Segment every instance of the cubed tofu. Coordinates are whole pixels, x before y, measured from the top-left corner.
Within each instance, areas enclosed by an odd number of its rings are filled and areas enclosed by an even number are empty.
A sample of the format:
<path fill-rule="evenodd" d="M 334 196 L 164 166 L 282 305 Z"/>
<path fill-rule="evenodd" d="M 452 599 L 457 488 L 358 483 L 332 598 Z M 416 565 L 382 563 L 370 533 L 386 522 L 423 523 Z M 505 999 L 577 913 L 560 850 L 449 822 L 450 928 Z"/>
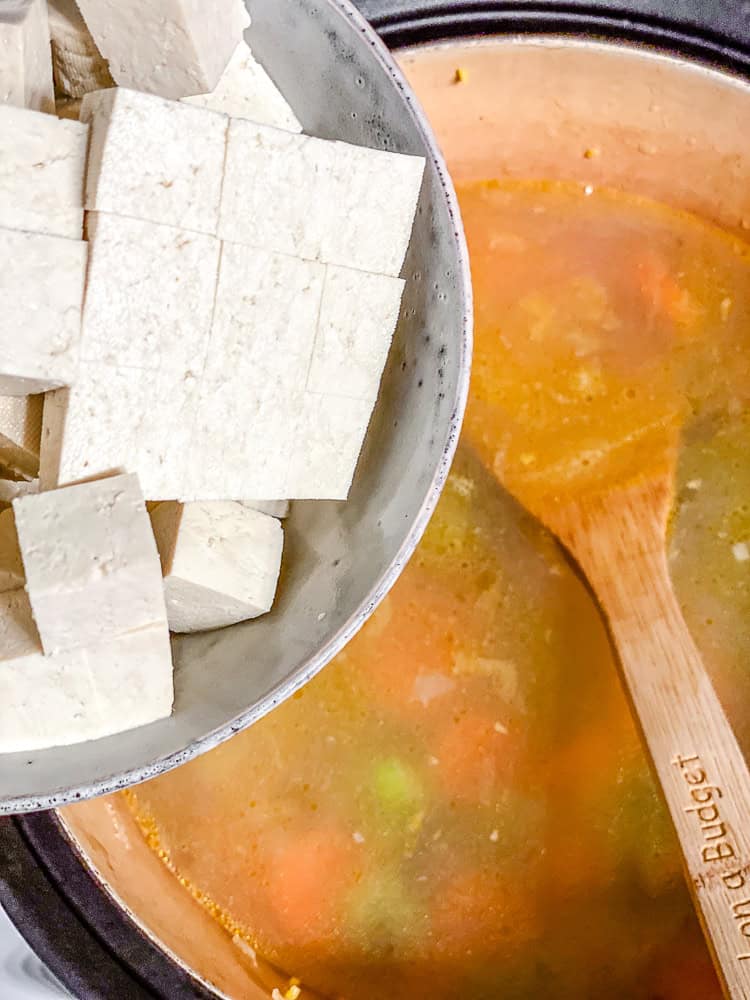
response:
<path fill-rule="evenodd" d="M 247 500 L 243 501 L 239 501 L 242 505 L 275 518 L 284 519 L 288 516 L 290 508 L 290 501 L 286 500 L 275 500 L 271 501 L 255 500 Z"/>
<path fill-rule="evenodd" d="M 23 590 L 0 594 L 0 753 L 12 753 L 73 744 L 109 736 L 168 717 L 171 713 L 173 700 L 172 662 L 168 632 L 165 625 L 153 625 L 87 646 L 48 656 L 43 654 L 33 621 L 28 597 Z"/>
<path fill-rule="evenodd" d="M 292 132 L 301 132 L 302 128 L 294 113 L 263 67 L 255 59 L 249 46 L 243 41 L 236 49 L 216 88 L 211 93 L 182 98 L 185 102 L 226 114 L 232 117 L 242 118 Z"/>
<path fill-rule="evenodd" d="M 226 163 L 218 234 L 222 239 L 289 255 L 394 276 L 400 273 L 409 243 L 424 171 L 424 159 L 298 135 L 240 119 L 231 119 L 228 130 Z"/>
<path fill-rule="evenodd" d="M 50 35 L 55 89 L 59 95 L 77 99 L 94 90 L 112 88 L 114 84 L 106 61 L 98 49 L 81 15 L 75 0 L 48 0 Z"/>
<path fill-rule="evenodd" d="M 278 520 L 234 502 L 198 502 L 183 504 L 169 502 L 160 504 L 151 514 L 154 532 L 161 557 L 170 630 L 180 633 L 202 631 L 226 626 L 257 617 L 269 611 L 274 600 L 280 569 L 283 545 L 283 531 Z"/>
<path fill-rule="evenodd" d="M 26 480 L 22 479 L 18 480 L 0 478 L 0 505 L 10 505 L 15 499 L 26 496 L 36 494 L 40 492 L 40 483 L 39 479 Z"/>
<path fill-rule="evenodd" d="M 0 464 L 15 473 L 30 478 L 38 477 L 40 441 L 42 421 L 43 395 L 13 397 L 9 396 L 0 396 Z"/>
<path fill-rule="evenodd" d="M 54 99 L 47 5 L 47 0 L 6 0 L 0 7 L 0 103 L 35 109 L 49 113 L 54 112 Z"/>
<path fill-rule="evenodd" d="M 347 499 L 373 409 L 373 402 L 341 396 L 306 393 L 299 413 L 290 457 L 286 489 L 287 495 L 299 499 L 324 499 L 343 500 Z"/>
<path fill-rule="evenodd" d="M 84 181 L 88 127 L 80 122 L 63 121 L 51 115 L 0 104 L 0 227 L 80 240 L 82 236 Z"/>
<path fill-rule="evenodd" d="M 28 594 L 44 652 L 49 655 L 62 651 L 89 646 L 149 626 L 165 625 L 166 616 L 158 555 L 137 476 L 122 475 L 17 499 L 13 505 Z"/>
<path fill-rule="evenodd" d="M 243 0 L 214 0 L 210 3 L 191 0 L 116 0 L 78 0 L 80 10 L 99 49 L 108 61 L 112 76 L 119 85 L 173 99 L 212 91 L 218 82 L 250 21 Z"/>
<path fill-rule="evenodd" d="M 0 302 L 0 395 L 26 395 L 39 393 L 70 384 L 77 369 L 87 248 L 85 242 L 53 236 L 0 229 Z"/>
<path fill-rule="evenodd" d="M 306 387 L 310 392 L 322 394 L 333 393 L 374 403 L 377 397 L 381 378 L 398 320 L 404 283 L 402 279 L 330 265 L 327 268 L 317 333 Z"/>
<path fill-rule="evenodd" d="M 0 512 L 0 593 L 4 593 L 24 587 L 25 577 L 15 525 L 14 513 L 10 508 Z"/>
<path fill-rule="evenodd" d="M 228 118 L 212 111 L 121 88 L 88 93 L 83 99 L 80 115 L 82 121 L 90 123 L 91 135 L 84 207 L 90 211 L 105 212 L 212 235 L 216 233 L 224 162 Z"/>
<path fill-rule="evenodd" d="M 220 250 L 220 242 L 208 236 L 105 214 L 88 216 L 90 261 L 82 332 L 81 357 L 75 384 L 70 390 L 49 394 L 46 399 L 39 474 L 45 489 L 118 470 L 131 469 L 137 472 L 148 500 L 181 497 L 192 428 L 196 418 L 200 383 L 208 348 Z"/>

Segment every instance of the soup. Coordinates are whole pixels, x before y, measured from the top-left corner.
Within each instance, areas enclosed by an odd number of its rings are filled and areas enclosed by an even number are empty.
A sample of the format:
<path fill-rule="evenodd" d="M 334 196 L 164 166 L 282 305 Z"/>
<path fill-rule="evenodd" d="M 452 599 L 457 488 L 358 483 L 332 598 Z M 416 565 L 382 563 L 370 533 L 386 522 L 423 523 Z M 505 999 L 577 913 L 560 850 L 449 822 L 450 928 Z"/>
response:
<path fill-rule="evenodd" d="M 498 484 L 501 477 L 531 501 L 539 489 L 586 488 L 596 477 L 620 481 L 680 441 L 670 559 L 679 600 L 747 754 L 750 743 L 750 407 L 750 252 L 745 245 L 691 217 L 638 198 L 571 185 L 491 182 L 467 185 L 459 192 L 468 232 L 477 301 L 476 361 L 463 440 L 446 489 L 419 550 L 379 611 L 334 663 L 294 699 L 214 753 L 126 794 L 153 848 L 231 933 L 309 987 L 331 997 L 529 998 L 543 996 L 709 1000 L 720 993 L 685 887 L 676 843 L 637 738 L 598 608 L 555 540 Z"/>

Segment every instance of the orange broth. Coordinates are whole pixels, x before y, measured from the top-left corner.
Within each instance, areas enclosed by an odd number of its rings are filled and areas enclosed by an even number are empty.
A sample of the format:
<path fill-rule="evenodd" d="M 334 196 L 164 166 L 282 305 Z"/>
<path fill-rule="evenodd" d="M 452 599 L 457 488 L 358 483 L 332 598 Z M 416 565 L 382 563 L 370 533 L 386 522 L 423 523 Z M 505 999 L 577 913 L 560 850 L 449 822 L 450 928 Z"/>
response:
<path fill-rule="evenodd" d="M 489 182 L 459 190 L 469 238 L 477 302 L 476 361 L 464 436 L 445 492 L 419 550 L 385 602 L 349 647 L 299 695 L 213 753 L 126 795 L 153 848 L 233 934 L 325 996 L 347 998 L 628 998 L 632 1000 L 710 1000 L 721 995 L 685 888 L 675 841 L 639 744 L 596 604 L 554 540 L 498 485 L 501 478 L 532 500 L 538 490 L 585 488 L 604 478 L 620 482 L 681 441 L 669 559 L 685 614 L 747 753 L 750 743 L 750 368 L 750 249 L 692 217 L 619 192 L 586 193 L 576 185 Z"/>

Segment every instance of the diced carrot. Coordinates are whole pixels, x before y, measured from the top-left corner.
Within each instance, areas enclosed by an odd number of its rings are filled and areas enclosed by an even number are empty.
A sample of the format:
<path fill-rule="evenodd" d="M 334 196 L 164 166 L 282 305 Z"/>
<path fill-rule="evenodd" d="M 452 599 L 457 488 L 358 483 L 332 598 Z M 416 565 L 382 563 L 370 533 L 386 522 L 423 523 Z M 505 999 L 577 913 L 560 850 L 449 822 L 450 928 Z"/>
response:
<path fill-rule="evenodd" d="M 664 259 L 653 250 L 647 250 L 637 263 L 637 280 L 642 296 L 660 312 L 676 323 L 683 323 L 691 317 L 690 294 L 679 283 L 670 270 Z"/>
<path fill-rule="evenodd" d="M 300 945 L 322 940 L 334 933 L 341 910 L 342 895 L 355 884 L 360 873 L 361 850 L 349 834 L 337 828 L 323 827 L 288 839 L 274 852 L 269 865 L 268 884 L 269 900 L 280 929 L 290 943 Z"/>
<path fill-rule="evenodd" d="M 457 799 L 475 802 L 485 802 L 490 800 L 503 778 L 507 778 L 512 772 L 518 757 L 518 749 L 515 739 L 503 728 L 497 728 L 493 718 L 474 713 L 452 718 L 435 755 L 438 759 L 438 771 L 444 788 L 447 794 Z"/>

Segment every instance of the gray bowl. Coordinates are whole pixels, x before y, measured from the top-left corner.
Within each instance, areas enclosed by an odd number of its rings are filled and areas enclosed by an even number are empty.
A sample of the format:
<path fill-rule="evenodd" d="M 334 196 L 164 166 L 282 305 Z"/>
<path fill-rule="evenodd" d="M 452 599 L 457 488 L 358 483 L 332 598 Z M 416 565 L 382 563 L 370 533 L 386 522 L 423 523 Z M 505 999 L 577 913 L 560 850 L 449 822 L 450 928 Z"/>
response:
<path fill-rule="evenodd" d="M 170 719 L 116 737 L 38 753 L 0 756 L 0 814 L 49 808 L 134 784 L 186 762 L 253 723 L 311 679 L 358 630 L 390 588 L 418 542 L 441 491 L 454 451 L 467 395 L 471 352 L 471 297 L 468 260 L 455 197 L 445 166 L 417 103 L 385 48 L 348 0 L 248 0 L 253 23 L 248 36 L 255 52 L 292 104 L 308 133 L 427 157 L 426 177 L 404 276 L 408 279 L 400 324 L 350 499 L 347 503 L 298 503 L 287 523 L 285 566 L 278 603 L 271 615 L 252 623 L 175 641 L 176 710 Z"/>

